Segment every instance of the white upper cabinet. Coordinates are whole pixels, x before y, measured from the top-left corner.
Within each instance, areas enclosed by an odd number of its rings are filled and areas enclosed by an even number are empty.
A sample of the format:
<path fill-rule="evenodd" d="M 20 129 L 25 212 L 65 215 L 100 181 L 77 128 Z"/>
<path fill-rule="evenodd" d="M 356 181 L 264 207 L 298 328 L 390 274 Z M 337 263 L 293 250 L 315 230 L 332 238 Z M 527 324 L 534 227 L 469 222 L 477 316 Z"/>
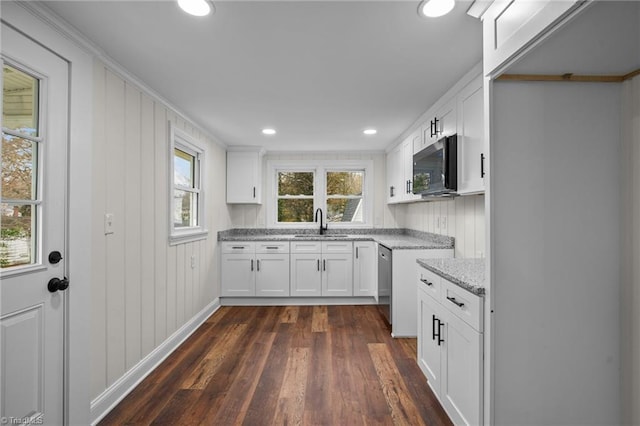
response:
<path fill-rule="evenodd" d="M 248 149 L 239 151 L 227 151 L 227 167 L 226 200 L 228 204 L 262 204 L 262 158 L 264 151 L 257 149 Z"/>
<path fill-rule="evenodd" d="M 458 123 L 457 128 L 458 154 L 458 194 L 479 193 L 485 191 L 484 182 L 484 125 L 483 108 L 484 102 L 483 79 L 481 74 L 461 90 L 457 97 L 457 115 Z"/>
<path fill-rule="evenodd" d="M 499 68 L 534 44 L 540 37 L 575 9 L 585 4 L 584 0 L 567 0 L 563 1 L 551 0 L 496 0 L 487 10 L 482 17 L 483 23 L 483 52 L 484 72 L 485 76 L 500 70 Z"/>
<path fill-rule="evenodd" d="M 421 144 L 418 140 L 421 136 L 421 132 L 419 128 L 402 142 L 392 149 L 387 155 L 387 201 L 389 204 L 406 202 L 421 199 L 420 195 L 414 195 L 412 191 L 413 187 L 413 163 L 414 143 Z"/>

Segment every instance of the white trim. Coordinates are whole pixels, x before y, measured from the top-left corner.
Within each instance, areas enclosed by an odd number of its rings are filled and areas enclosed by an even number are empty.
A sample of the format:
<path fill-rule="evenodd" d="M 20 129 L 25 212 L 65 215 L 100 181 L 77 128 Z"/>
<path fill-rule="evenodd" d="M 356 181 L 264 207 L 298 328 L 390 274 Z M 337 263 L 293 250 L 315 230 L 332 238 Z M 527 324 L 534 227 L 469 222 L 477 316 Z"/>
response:
<path fill-rule="evenodd" d="M 373 211 L 375 207 L 374 160 L 267 160 L 266 197 L 265 205 L 267 210 L 267 227 L 274 228 L 315 228 L 319 225 L 315 222 L 303 223 L 298 222 L 292 223 L 277 223 L 277 186 L 276 171 L 281 170 L 311 171 L 315 172 L 314 181 L 314 209 L 319 207 L 323 209 L 323 220 L 326 225 L 326 184 L 324 174 L 328 171 L 364 171 L 363 193 L 361 198 L 363 202 L 363 223 L 346 222 L 342 223 L 334 222 L 329 223 L 330 228 L 373 228 Z"/>
<path fill-rule="evenodd" d="M 153 89 L 107 54 L 104 50 L 90 40 L 78 30 L 46 6 L 45 2 L 38 3 L 25 1 L 20 3 L 22 7 L 41 20 L 58 33 L 77 47 L 101 61 L 115 74 L 135 86 L 141 91 L 145 92 L 167 108 L 174 111 L 205 136 L 221 147 L 226 148 L 228 146 L 201 125 L 191 120 L 183 111 Z"/>
<path fill-rule="evenodd" d="M 333 306 L 338 305 L 379 305 L 373 296 L 364 296 L 362 297 L 281 297 L 267 298 L 249 297 L 245 298 L 237 297 L 221 297 L 221 306 L 304 306 L 327 305 Z"/>
<path fill-rule="evenodd" d="M 116 381 L 91 402 L 91 425 L 95 425 L 103 418 L 123 399 L 173 352 L 214 313 L 221 307 L 220 300 L 218 297 L 175 332 L 160 345 Z"/>

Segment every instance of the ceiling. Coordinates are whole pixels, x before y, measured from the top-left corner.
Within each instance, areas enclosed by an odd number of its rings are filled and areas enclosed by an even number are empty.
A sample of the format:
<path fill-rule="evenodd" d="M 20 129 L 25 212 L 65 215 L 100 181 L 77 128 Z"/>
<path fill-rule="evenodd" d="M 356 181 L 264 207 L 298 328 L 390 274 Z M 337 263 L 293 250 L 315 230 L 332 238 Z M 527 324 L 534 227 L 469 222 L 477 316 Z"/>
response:
<path fill-rule="evenodd" d="M 432 104 L 482 58 L 482 22 L 465 14 L 471 2 L 458 0 L 451 14 L 440 18 L 423 18 L 417 15 L 418 1 L 215 1 L 215 14 L 200 19 L 183 13 L 174 1 L 47 1 L 43 4 L 78 30 L 114 60 L 149 86 L 225 145 L 260 145 L 271 151 L 342 151 L 381 150 L 397 139 Z M 278 133 L 272 137 L 260 134 L 263 127 L 274 127 Z M 370 126 L 378 130 L 378 135 L 366 136 L 361 132 Z"/>

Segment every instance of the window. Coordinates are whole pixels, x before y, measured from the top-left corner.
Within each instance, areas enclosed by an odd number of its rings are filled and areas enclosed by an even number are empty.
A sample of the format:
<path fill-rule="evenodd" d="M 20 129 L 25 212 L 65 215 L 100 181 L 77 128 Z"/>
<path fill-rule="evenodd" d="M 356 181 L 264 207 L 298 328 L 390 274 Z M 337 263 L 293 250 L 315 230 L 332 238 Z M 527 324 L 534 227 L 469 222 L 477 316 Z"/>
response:
<path fill-rule="evenodd" d="M 312 222 L 314 211 L 314 172 L 278 171 L 278 183 L 277 210 L 278 222 L 286 223 L 289 222 Z"/>
<path fill-rule="evenodd" d="M 371 226 L 372 209 L 367 194 L 372 194 L 371 183 L 366 177 L 373 175 L 372 161 L 299 161 L 294 164 L 282 161 L 270 161 L 270 174 L 273 184 L 273 196 L 267 200 L 275 200 L 274 205 L 268 207 L 268 218 L 269 226 L 290 227 L 315 227 L 315 213 L 318 208 L 322 209 L 325 221 L 337 227 Z"/>
<path fill-rule="evenodd" d="M 39 247 L 41 243 L 38 238 L 41 230 L 42 198 L 40 156 L 41 144 L 45 142 L 40 128 L 39 111 L 40 80 L 12 66 L 5 64 L 3 68 L 3 93 L 2 136 L 0 178 L 0 269 L 32 265 L 38 262 Z"/>
<path fill-rule="evenodd" d="M 205 238 L 207 234 L 204 224 L 204 206 L 202 185 L 204 150 L 191 136 L 171 125 L 170 176 L 171 180 L 170 209 L 170 242 L 175 243 L 190 241 Z"/>

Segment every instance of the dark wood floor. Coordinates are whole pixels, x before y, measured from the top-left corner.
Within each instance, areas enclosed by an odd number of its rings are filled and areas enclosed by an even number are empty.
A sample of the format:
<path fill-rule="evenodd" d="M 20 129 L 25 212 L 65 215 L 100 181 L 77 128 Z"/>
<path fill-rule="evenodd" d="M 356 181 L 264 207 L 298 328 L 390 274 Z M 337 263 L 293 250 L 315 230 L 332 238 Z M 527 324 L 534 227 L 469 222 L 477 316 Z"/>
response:
<path fill-rule="evenodd" d="M 310 306 L 306 307 L 222 307 L 109 414 L 99 425 L 167 424 L 176 425 L 292 425 L 451 425 L 449 420 L 429 388 L 416 363 L 416 339 L 392 339 L 387 326 L 376 306 Z"/>

